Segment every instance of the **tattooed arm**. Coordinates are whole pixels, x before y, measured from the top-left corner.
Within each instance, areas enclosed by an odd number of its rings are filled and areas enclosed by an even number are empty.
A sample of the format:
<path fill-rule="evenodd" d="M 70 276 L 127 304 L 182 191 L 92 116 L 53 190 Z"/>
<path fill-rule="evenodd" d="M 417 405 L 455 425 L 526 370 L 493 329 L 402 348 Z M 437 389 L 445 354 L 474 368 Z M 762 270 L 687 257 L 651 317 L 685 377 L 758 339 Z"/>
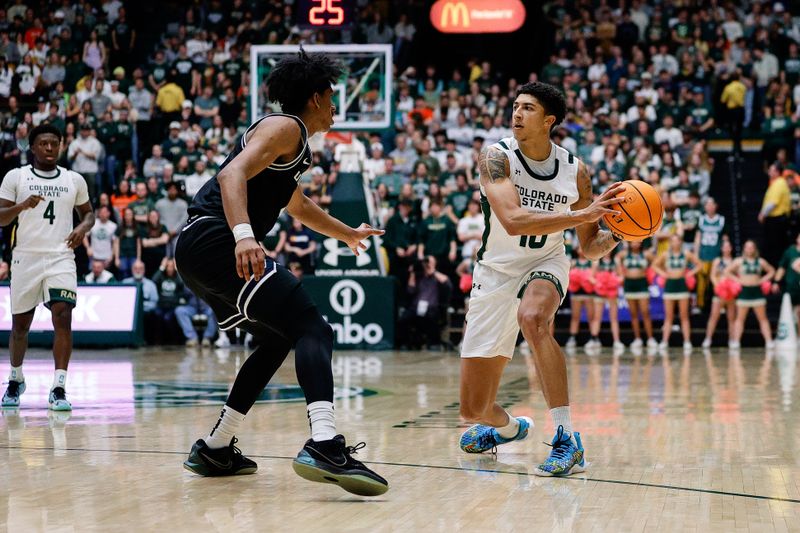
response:
<path fill-rule="evenodd" d="M 598 259 L 604 256 L 615 247 L 618 243 L 611 232 L 605 230 L 601 230 L 598 222 L 602 215 L 614 212 L 610 209 L 606 209 L 601 215 L 576 227 L 577 236 L 585 256 L 590 259 Z M 593 202 L 591 179 L 586 165 L 581 162 L 579 166 L 577 181 L 579 196 L 579 200 L 572 205 L 573 212 L 580 212 L 596 204 L 603 198 L 609 198 L 609 192 L 613 191 L 610 198 L 617 193 L 620 183 L 615 183 L 606 192 Z"/>
<path fill-rule="evenodd" d="M 490 146 L 482 149 L 478 162 L 481 183 L 493 211 L 506 231 L 510 235 L 544 235 L 583 225 L 592 224 L 597 226 L 596 222 L 605 214 L 614 212 L 607 207 L 620 201 L 613 196 L 617 193 L 618 184 L 613 185 L 593 203 L 591 199 L 591 186 L 590 182 L 588 201 L 577 210 L 575 203 L 572 210 L 564 213 L 532 212 L 522 208 L 519 194 L 510 178 L 510 166 L 507 156 L 502 150 Z M 605 254 L 604 252 L 598 255 L 586 255 L 590 258 L 597 258 Z M 580 245 L 585 246 L 582 239 Z"/>

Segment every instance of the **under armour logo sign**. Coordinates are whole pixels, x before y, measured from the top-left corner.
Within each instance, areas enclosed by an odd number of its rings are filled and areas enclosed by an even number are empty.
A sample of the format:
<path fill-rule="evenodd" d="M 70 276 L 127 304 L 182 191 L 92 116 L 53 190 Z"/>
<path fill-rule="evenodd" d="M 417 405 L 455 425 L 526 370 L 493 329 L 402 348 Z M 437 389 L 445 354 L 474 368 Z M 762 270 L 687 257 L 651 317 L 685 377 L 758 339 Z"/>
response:
<path fill-rule="evenodd" d="M 480 290 L 481 288 L 481 284 L 475 283 L 473 283 L 472 286 L 473 289 L 477 289 Z"/>
<path fill-rule="evenodd" d="M 519 169 L 515 169 L 515 174 L 517 175 L 521 175 L 521 171 Z"/>
<path fill-rule="evenodd" d="M 366 253 L 369 249 L 371 245 L 370 241 L 364 241 L 366 248 L 356 257 L 351 249 L 345 246 L 340 248 L 338 239 L 330 238 L 323 241 L 323 247 L 326 252 L 322 259 L 323 263 L 332 267 L 339 267 L 339 256 L 355 256 L 356 267 L 362 267 L 368 265 L 371 261 L 370 253 Z"/>

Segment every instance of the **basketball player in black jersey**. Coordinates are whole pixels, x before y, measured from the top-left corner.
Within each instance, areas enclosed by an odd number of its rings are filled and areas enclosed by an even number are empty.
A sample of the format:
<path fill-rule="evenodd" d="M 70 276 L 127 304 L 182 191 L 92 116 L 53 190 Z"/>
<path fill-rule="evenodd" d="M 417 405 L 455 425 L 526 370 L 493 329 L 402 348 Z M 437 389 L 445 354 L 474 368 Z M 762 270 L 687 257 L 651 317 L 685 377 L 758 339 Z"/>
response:
<path fill-rule="evenodd" d="M 364 224 L 355 229 L 326 214 L 297 188 L 298 178 L 310 167 L 309 135 L 329 130 L 333 123 L 332 83 L 341 76 L 341 66 L 321 54 L 307 54 L 301 50 L 298 56 L 278 61 L 267 80 L 269 99 L 280 104 L 283 113 L 268 114 L 251 125 L 224 162 L 218 174 L 198 191 L 189 209 L 189 218 L 176 244 L 175 256 L 179 272 L 190 289 L 212 306 L 222 330 L 238 327 L 262 339 L 259 346 L 242 365 L 220 417 L 207 437 L 196 442 L 183 466 L 204 477 L 255 473 L 257 466 L 235 446 L 238 428 L 255 401 L 294 346 L 297 379 L 305 394 L 312 435 L 293 462 L 294 471 L 308 480 L 338 484 L 347 491 L 363 495 L 379 495 L 389 490 L 387 481 L 350 456 L 363 445 L 346 446 L 344 437 L 336 433 L 333 406 L 333 381 L 331 365 L 333 333 L 298 280 L 289 271 L 266 256 L 259 243 L 274 224 L 282 209 L 315 231 L 344 242 L 357 254 L 366 247 L 361 241 L 383 232 Z"/>

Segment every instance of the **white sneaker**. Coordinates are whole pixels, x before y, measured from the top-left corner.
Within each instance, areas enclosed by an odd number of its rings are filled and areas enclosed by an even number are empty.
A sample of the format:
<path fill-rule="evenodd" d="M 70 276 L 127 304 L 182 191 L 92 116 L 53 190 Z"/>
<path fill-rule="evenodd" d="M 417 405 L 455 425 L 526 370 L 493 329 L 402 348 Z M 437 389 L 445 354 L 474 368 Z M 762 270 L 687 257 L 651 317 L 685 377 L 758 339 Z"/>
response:
<path fill-rule="evenodd" d="M 668 342 L 664 341 L 661 341 L 658 345 L 658 349 L 661 351 L 666 351 L 668 348 L 669 347 Z"/>
<path fill-rule="evenodd" d="M 625 345 L 621 342 L 619 341 L 615 341 L 612 347 L 614 352 L 624 352 L 625 348 Z"/>
<path fill-rule="evenodd" d="M 691 352 L 693 348 L 693 346 L 691 342 L 689 341 L 687 341 L 683 343 L 683 348 L 684 352 Z"/>
<path fill-rule="evenodd" d="M 220 348 L 227 348 L 231 346 L 230 339 L 224 331 L 221 331 L 218 338 L 215 342 L 215 347 Z"/>
<path fill-rule="evenodd" d="M 565 345 L 566 348 L 575 348 L 577 343 L 576 340 L 574 336 L 570 336 Z"/>
<path fill-rule="evenodd" d="M 705 338 L 703 342 L 702 343 L 701 347 L 704 349 L 710 348 L 712 344 L 712 342 L 710 338 Z"/>
<path fill-rule="evenodd" d="M 654 349 L 658 348 L 658 343 L 654 338 L 650 337 L 647 341 L 647 348 L 655 350 Z"/>
<path fill-rule="evenodd" d="M 211 346 L 211 342 L 210 339 L 206 338 L 203 338 L 201 345 L 204 347 L 209 347 Z"/>
<path fill-rule="evenodd" d="M 636 338 L 630 345 L 631 350 L 632 349 L 641 349 L 643 345 L 643 342 L 641 338 Z"/>
<path fill-rule="evenodd" d="M 736 349 L 736 350 L 740 349 L 741 346 L 739 341 L 729 341 L 728 345 L 729 349 Z"/>
<path fill-rule="evenodd" d="M 198 340 L 196 339 L 190 339 L 186 341 L 185 346 L 190 348 L 193 347 L 197 347 L 198 345 Z"/>
<path fill-rule="evenodd" d="M 771 340 L 766 342 L 766 349 L 768 350 L 772 350 L 774 349 L 776 345 L 774 340 Z"/>

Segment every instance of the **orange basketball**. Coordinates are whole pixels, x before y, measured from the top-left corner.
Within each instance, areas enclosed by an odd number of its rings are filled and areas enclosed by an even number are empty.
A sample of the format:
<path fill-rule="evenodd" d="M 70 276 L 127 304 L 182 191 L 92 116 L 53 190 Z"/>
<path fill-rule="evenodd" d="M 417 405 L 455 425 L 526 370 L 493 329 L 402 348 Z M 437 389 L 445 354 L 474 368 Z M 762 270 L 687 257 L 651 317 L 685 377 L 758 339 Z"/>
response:
<path fill-rule="evenodd" d="M 651 236 L 659 230 L 663 217 L 663 208 L 660 196 L 656 190 L 646 182 L 638 180 L 628 180 L 623 183 L 623 189 L 615 196 L 624 200 L 620 203 L 610 207 L 618 213 L 604 216 L 604 220 L 609 229 L 627 241 L 639 241 Z"/>

